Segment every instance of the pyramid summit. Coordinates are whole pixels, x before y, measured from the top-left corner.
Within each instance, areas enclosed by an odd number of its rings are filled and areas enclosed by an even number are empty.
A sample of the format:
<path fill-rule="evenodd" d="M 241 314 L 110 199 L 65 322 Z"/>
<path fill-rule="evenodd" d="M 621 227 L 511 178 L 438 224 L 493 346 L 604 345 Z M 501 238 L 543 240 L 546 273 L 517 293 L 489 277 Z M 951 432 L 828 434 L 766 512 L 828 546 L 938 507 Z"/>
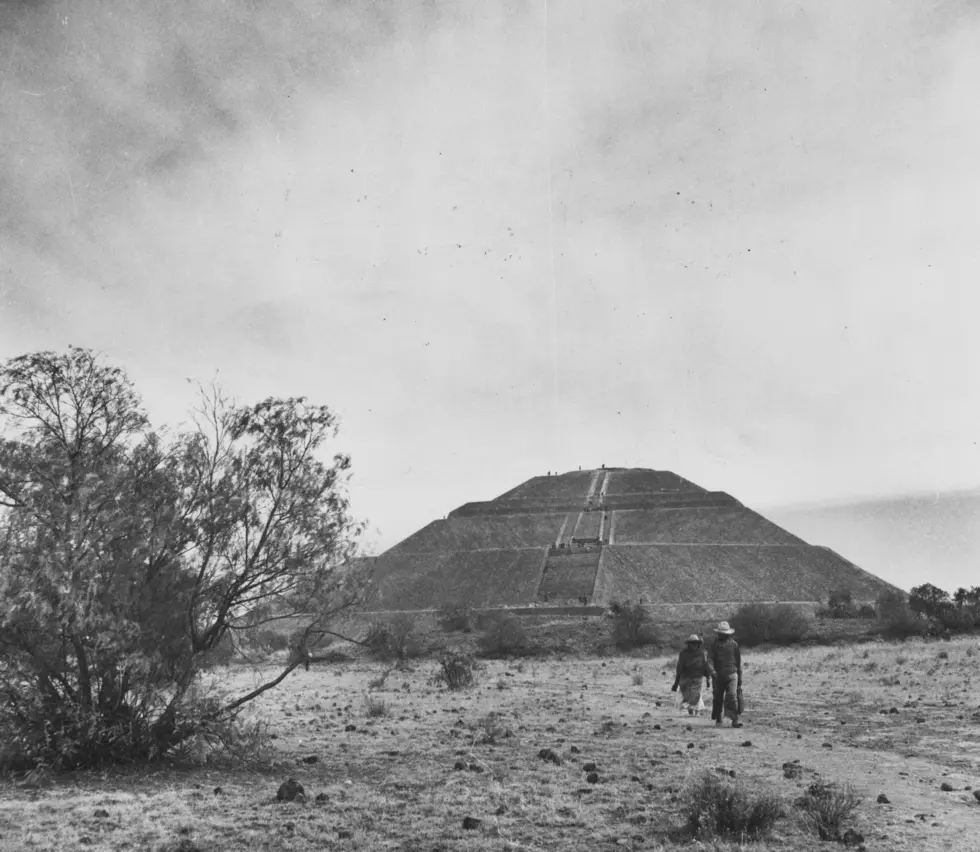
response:
<path fill-rule="evenodd" d="M 856 600 L 871 600 L 890 585 L 827 548 L 809 545 L 723 492 L 709 491 L 672 472 L 645 468 L 600 468 L 534 477 L 490 501 L 467 503 L 427 525 L 373 560 L 374 591 L 369 606 L 378 610 L 418 610 L 460 605 L 476 608 L 593 605 L 632 601 L 683 611 L 696 606 L 710 610 L 727 605 L 754 602 L 818 603 L 834 590 L 848 588 Z"/>

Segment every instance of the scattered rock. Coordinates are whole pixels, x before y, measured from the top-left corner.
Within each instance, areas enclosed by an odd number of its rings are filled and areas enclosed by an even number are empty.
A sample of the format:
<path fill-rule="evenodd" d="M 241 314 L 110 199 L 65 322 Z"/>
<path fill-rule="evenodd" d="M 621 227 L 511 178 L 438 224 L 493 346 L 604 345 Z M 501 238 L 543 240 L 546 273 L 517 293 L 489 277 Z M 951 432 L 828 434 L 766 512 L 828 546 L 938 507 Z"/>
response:
<path fill-rule="evenodd" d="M 916 723 L 921 724 L 925 723 L 926 719 L 923 717 L 916 717 L 915 720 Z"/>
<path fill-rule="evenodd" d="M 314 764 L 318 762 L 319 757 L 315 755 L 312 755 L 302 758 L 302 762 L 305 764 Z"/>
<path fill-rule="evenodd" d="M 559 755 L 553 750 L 549 748 L 543 748 L 538 753 L 538 757 L 542 760 L 553 763 L 557 765 L 561 765 L 562 761 Z"/>
<path fill-rule="evenodd" d="M 743 747 L 750 747 L 753 745 L 752 744 L 751 740 L 746 740 L 741 743 L 742 748 Z"/>
<path fill-rule="evenodd" d="M 584 764 L 582 768 L 586 773 L 593 772 L 597 772 L 597 765 L 593 762 L 589 762 Z"/>
<path fill-rule="evenodd" d="M 104 809 L 95 809 L 93 816 L 96 818 L 109 818 L 109 813 Z"/>
<path fill-rule="evenodd" d="M 588 774 L 586 778 L 587 783 L 591 784 L 595 784 L 599 783 L 599 777 L 598 773 L 593 771 Z"/>
<path fill-rule="evenodd" d="M 660 724 L 659 723 L 653 725 L 653 730 L 660 730 L 662 729 Z"/>
<path fill-rule="evenodd" d="M 319 803 L 324 803 L 328 801 L 328 797 L 326 793 L 322 792 L 316 795 L 315 801 Z"/>
<path fill-rule="evenodd" d="M 943 782 L 940 786 L 941 791 L 946 792 L 950 792 L 954 791 L 953 786 L 947 782 Z"/>
<path fill-rule="evenodd" d="M 788 779 L 793 779 L 801 777 L 802 773 L 802 767 L 799 763 L 793 762 L 787 762 L 782 765 L 784 777 Z"/>
<path fill-rule="evenodd" d="M 463 818 L 462 826 L 464 830 L 477 830 L 482 824 L 482 820 L 471 816 L 467 816 Z"/>
<path fill-rule="evenodd" d="M 574 745 L 572 745 L 569 749 L 571 753 L 577 754 L 581 752 L 580 748 Z"/>
<path fill-rule="evenodd" d="M 496 809 L 495 814 L 496 816 L 500 816 L 507 813 L 507 808 L 505 805 L 501 805 Z"/>
<path fill-rule="evenodd" d="M 357 730 L 357 729 L 356 725 L 352 723 L 348 723 L 344 728 L 345 732 L 353 732 Z"/>
<path fill-rule="evenodd" d="M 456 761 L 453 767 L 454 771 L 464 771 L 467 767 L 466 763 L 462 761 Z"/>
<path fill-rule="evenodd" d="M 689 742 L 687 745 L 687 749 L 691 749 L 695 748 L 695 744 L 693 742 Z"/>
<path fill-rule="evenodd" d="M 292 777 L 278 787 L 277 798 L 280 801 L 295 801 L 293 800 L 305 801 L 305 791 L 302 784 Z"/>
<path fill-rule="evenodd" d="M 893 715 L 899 713 L 899 710 L 895 707 L 891 707 L 888 711 L 888 713 Z"/>
<path fill-rule="evenodd" d="M 223 788 L 220 786 L 216 786 L 213 790 L 214 795 L 219 795 L 223 794 Z"/>
<path fill-rule="evenodd" d="M 858 846 L 864 843 L 864 836 L 852 828 L 845 831 L 841 838 L 841 842 L 846 846 Z"/>
<path fill-rule="evenodd" d="M 877 798 L 877 803 L 882 804 L 888 804 L 891 802 L 884 793 L 880 793 Z"/>
<path fill-rule="evenodd" d="M 823 744 L 822 742 L 822 747 L 827 749 L 831 749 L 833 748 L 833 744 L 828 742 L 824 742 Z"/>
<path fill-rule="evenodd" d="M 973 791 L 974 798 L 979 802 L 980 802 L 980 789 Z"/>

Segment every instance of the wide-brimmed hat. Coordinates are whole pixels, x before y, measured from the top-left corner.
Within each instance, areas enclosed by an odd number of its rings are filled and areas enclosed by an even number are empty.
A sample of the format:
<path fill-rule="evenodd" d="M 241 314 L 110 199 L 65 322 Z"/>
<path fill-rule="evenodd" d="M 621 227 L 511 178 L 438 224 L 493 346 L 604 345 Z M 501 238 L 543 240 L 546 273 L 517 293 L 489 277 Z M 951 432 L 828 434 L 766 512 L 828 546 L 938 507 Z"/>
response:
<path fill-rule="evenodd" d="M 732 635 L 735 631 L 732 629 L 727 621 L 722 621 L 715 627 L 715 632 L 719 634 Z"/>
<path fill-rule="evenodd" d="M 685 644 L 689 644 L 693 643 L 696 644 L 700 644 L 703 640 L 696 634 L 692 634 L 685 640 Z"/>

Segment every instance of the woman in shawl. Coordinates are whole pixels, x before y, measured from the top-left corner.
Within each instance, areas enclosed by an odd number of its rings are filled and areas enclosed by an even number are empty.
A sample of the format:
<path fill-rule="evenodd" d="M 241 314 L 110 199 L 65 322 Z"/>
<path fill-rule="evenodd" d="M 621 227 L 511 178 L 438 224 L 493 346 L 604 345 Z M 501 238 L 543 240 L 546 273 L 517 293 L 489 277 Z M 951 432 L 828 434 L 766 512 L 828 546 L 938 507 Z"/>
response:
<path fill-rule="evenodd" d="M 711 669 L 704 650 L 701 638 L 696 634 L 692 634 L 686 641 L 678 659 L 674 684 L 671 689 L 675 692 L 680 688 L 682 700 L 681 707 L 686 707 L 689 715 L 699 715 L 702 705 L 702 679 L 710 681 Z"/>

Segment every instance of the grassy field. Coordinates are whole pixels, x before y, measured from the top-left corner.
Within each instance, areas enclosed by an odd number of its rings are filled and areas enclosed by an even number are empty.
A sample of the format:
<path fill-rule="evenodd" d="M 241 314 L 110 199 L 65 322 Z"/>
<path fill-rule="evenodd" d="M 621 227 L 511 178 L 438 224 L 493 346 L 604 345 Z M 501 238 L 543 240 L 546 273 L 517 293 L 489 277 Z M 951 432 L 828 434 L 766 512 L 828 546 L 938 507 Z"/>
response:
<path fill-rule="evenodd" d="M 274 736 L 267 754 L 247 767 L 218 763 L 59 777 L 37 786 L 6 782 L 0 800 L 0 848 L 7 850 L 202 850 L 394 850 L 827 849 L 796 817 L 793 802 L 816 779 L 852 784 L 863 800 L 847 825 L 862 833 L 868 850 L 979 850 L 980 806 L 969 787 L 980 788 L 980 681 L 976 638 L 943 643 L 917 642 L 745 653 L 746 728 L 736 730 L 679 714 L 670 691 L 672 658 L 559 659 L 489 663 L 474 689 L 452 694 L 434 683 L 435 662 L 421 662 L 369 689 L 384 666 L 363 662 L 297 672 L 250 711 Z M 683 846 L 672 834 L 683 824 L 683 790 L 702 773 L 720 771 L 747 789 L 772 792 L 784 802 L 787 814 L 763 843 L 720 842 Z M 278 803 L 276 789 L 290 776 L 304 784 L 307 802 Z M 219 682 L 242 687 L 255 675 L 248 668 L 221 670 Z M 597 765 L 598 783 L 586 783 L 586 763 Z M 553 750 L 561 764 L 539 758 L 545 747 Z M 466 816 L 480 821 L 471 831 L 462 827 Z"/>

